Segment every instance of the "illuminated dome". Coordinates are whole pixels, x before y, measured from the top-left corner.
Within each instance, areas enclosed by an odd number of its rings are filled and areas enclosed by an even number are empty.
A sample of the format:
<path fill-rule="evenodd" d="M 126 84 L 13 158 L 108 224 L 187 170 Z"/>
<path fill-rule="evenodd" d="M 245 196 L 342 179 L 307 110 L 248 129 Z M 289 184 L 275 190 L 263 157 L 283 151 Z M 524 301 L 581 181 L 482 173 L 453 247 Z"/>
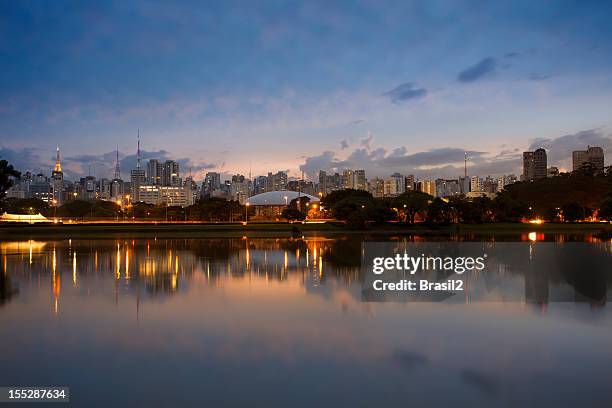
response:
<path fill-rule="evenodd" d="M 252 196 L 247 199 L 247 204 L 255 206 L 284 206 L 291 202 L 294 199 L 298 198 L 298 195 L 302 197 L 308 197 L 310 200 L 310 202 L 320 202 L 319 198 L 311 195 L 294 191 L 283 190 L 281 191 L 275 191 L 267 192 Z"/>

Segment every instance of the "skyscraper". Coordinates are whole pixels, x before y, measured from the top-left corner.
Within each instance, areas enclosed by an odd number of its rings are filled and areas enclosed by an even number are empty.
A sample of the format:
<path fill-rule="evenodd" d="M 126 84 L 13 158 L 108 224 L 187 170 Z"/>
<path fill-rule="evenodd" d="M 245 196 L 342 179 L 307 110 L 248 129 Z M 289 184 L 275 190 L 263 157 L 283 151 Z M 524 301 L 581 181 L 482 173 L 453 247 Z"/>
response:
<path fill-rule="evenodd" d="M 415 176 L 413 175 L 407 175 L 405 179 L 405 190 L 407 191 L 411 191 L 415 189 Z"/>
<path fill-rule="evenodd" d="M 214 172 L 207 172 L 207 173 L 202 184 L 202 196 L 211 196 L 212 192 L 221 188 L 221 182 L 220 173 Z"/>
<path fill-rule="evenodd" d="M 590 164 L 595 172 L 599 172 L 603 171 L 604 167 L 604 152 L 602 148 L 593 146 L 588 146 L 587 150 L 581 151 L 573 151 L 572 155 L 573 167 L 573 171 L 579 170 L 585 166 L 585 165 Z"/>
<path fill-rule="evenodd" d="M 421 183 L 421 191 L 434 197 L 436 196 L 436 188 L 435 181 L 431 180 L 422 180 Z"/>
<path fill-rule="evenodd" d="M 354 176 L 353 171 L 349 169 L 345 169 L 343 172 L 343 188 L 346 189 L 353 189 L 355 188 L 354 183 Z"/>
<path fill-rule="evenodd" d="M 327 194 L 327 175 L 326 171 L 320 170 L 319 173 L 319 179 L 318 188 L 320 193 L 323 194 Z"/>
<path fill-rule="evenodd" d="M 532 152 L 528 151 L 523 153 L 523 181 L 546 178 L 547 170 L 547 156 L 546 152 L 542 147 Z"/>
<path fill-rule="evenodd" d="M 163 164 L 159 163 L 159 161 L 155 159 L 151 159 L 147 162 L 146 169 L 146 180 L 147 184 L 152 185 L 161 185 L 162 180 L 163 168 Z"/>
<path fill-rule="evenodd" d="M 62 201 L 63 195 L 63 172 L 61 167 L 60 156 L 60 149 L 58 144 L 56 150 L 56 162 L 54 168 L 52 172 L 52 181 L 51 183 L 53 192 L 53 196 L 54 204 L 60 204 L 63 200 Z"/>
<path fill-rule="evenodd" d="M 355 170 L 353 174 L 353 179 L 354 177 L 353 184 L 355 189 L 362 190 L 367 190 L 367 185 L 365 173 L 365 170 Z"/>
<path fill-rule="evenodd" d="M 287 189 L 287 182 L 288 180 L 286 172 L 280 171 L 274 174 L 269 172 L 267 178 L 267 184 L 266 191 L 279 191 Z"/>
<path fill-rule="evenodd" d="M 173 187 L 181 186 L 182 183 L 180 177 L 179 167 L 179 163 L 171 160 L 166 160 L 164 164 L 163 164 L 162 185 L 167 186 L 175 186 Z"/>

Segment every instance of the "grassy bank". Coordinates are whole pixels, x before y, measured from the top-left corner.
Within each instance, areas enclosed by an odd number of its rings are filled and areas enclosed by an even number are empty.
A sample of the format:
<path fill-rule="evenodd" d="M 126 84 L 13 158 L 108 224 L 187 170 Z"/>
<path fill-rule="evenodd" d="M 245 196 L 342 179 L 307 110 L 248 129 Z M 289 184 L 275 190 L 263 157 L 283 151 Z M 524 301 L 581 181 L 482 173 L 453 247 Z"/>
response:
<path fill-rule="evenodd" d="M 471 224 L 440 226 L 388 224 L 374 227 L 366 231 L 353 231 L 338 223 L 304 224 L 270 223 L 224 224 L 132 223 L 114 223 L 81 224 L 52 224 L 22 225 L 10 224 L 0 225 L 0 239 L 5 240 L 17 239 L 52 238 L 105 237 L 120 236 L 143 237 L 226 237 L 246 236 L 255 237 L 278 237 L 349 234 L 360 233 L 394 235 L 435 235 L 440 236 L 462 234 L 493 235 L 514 235 L 533 231 L 554 234 L 576 234 L 601 233 L 612 234 L 612 224 L 589 224 L 585 223 L 575 224 L 562 223 L 558 224 L 550 223 L 537 225 L 531 224 Z"/>

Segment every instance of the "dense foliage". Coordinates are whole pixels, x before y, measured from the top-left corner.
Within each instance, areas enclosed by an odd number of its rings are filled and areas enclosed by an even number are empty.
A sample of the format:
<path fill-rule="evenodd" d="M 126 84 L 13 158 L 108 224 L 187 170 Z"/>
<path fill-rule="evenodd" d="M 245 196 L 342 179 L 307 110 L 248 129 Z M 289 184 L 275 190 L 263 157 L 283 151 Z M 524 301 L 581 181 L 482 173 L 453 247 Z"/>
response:
<path fill-rule="evenodd" d="M 13 184 L 12 178 L 16 178 L 20 177 L 21 172 L 15 170 L 13 166 L 9 164 L 7 160 L 0 160 L 0 201 L 5 197 L 7 191 Z"/>

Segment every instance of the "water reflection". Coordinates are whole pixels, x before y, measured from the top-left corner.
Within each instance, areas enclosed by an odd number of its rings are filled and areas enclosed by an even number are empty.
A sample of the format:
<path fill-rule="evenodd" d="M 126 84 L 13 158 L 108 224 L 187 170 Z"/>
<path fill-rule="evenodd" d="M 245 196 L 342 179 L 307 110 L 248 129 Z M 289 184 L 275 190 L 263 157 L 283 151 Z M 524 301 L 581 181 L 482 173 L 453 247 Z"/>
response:
<path fill-rule="evenodd" d="M 612 318 L 605 309 L 611 277 L 594 253 L 592 264 L 576 266 L 569 255 L 557 273 L 533 273 L 537 265 L 523 263 L 536 258 L 539 241 L 568 242 L 578 240 L 579 236 L 536 236 L 535 244 L 521 246 L 521 254 L 497 259 L 498 268 L 480 276 L 474 275 L 462 304 L 374 304 L 361 302 L 361 242 L 387 240 L 398 244 L 428 241 L 431 237 L 385 237 L 364 235 L 343 237 L 267 238 L 74 240 L 7 242 L 0 243 L 2 261 L 0 325 L 3 329 L 0 378 L 2 384 L 70 384 L 78 406 L 118 406 L 140 404 L 152 406 L 253 405 L 255 401 L 266 401 L 267 405 L 381 405 L 448 405 L 493 406 L 502 404 L 527 406 L 591 404 L 609 406 Z M 522 294 L 521 302 L 497 303 L 470 303 L 481 294 L 498 296 L 504 290 Z M 484 241 L 492 246 L 509 238 L 473 236 L 452 236 L 457 241 Z M 590 235 L 585 240 L 599 246 L 611 244 Z M 595 271 L 589 274 L 571 273 L 577 269 Z M 561 297 L 573 302 L 554 303 Z M 168 394 L 168 388 L 183 392 Z"/>
<path fill-rule="evenodd" d="M 191 284 L 219 287 L 228 281 L 251 282 L 290 281 L 296 283 L 307 292 L 329 297 L 331 290 L 340 287 L 356 301 L 360 300 L 361 265 L 362 242 L 370 237 L 312 238 L 245 238 L 140 240 L 132 239 L 104 240 L 69 240 L 44 242 L 32 241 L 0 243 L 0 250 L 3 260 L 3 272 L 0 284 L 2 304 L 6 303 L 19 293 L 19 285 L 44 285 L 47 280 L 53 295 L 53 308 L 57 313 L 62 292 L 69 283 L 75 291 L 85 286 L 88 291 L 96 291 L 95 280 L 102 279 L 112 281 L 116 298 L 123 295 L 132 296 L 143 294 L 150 297 L 166 296 L 188 291 Z M 484 273 L 476 272 L 467 276 L 466 304 L 474 299 L 484 286 L 489 295 L 502 286 L 511 287 L 519 282 L 523 289 L 525 303 L 545 305 L 551 301 L 586 301 L 596 306 L 605 304 L 612 276 L 601 250 L 609 251 L 610 244 L 590 236 L 585 239 L 595 245 L 584 245 L 590 253 L 577 259 L 574 252 L 568 251 L 553 255 L 560 260 L 551 268 L 550 258 L 541 257 L 545 251 L 541 246 L 537 246 L 541 258 L 535 259 L 535 245 L 516 246 L 515 250 L 497 252 L 491 259 L 493 266 Z M 426 242 L 422 236 L 376 238 L 377 241 L 387 240 L 402 245 Z M 496 239 L 492 238 L 481 245 L 490 252 L 495 248 Z M 574 240 L 564 236 L 555 236 L 552 240 L 561 243 Z M 544 240 L 543 236 L 533 240 L 530 232 L 526 239 L 530 241 Z M 499 295 L 492 300 L 509 300 Z M 460 241 L 470 241 L 469 237 L 462 236 Z M 588 264 L 576 264 L 588 260 Z"/>

